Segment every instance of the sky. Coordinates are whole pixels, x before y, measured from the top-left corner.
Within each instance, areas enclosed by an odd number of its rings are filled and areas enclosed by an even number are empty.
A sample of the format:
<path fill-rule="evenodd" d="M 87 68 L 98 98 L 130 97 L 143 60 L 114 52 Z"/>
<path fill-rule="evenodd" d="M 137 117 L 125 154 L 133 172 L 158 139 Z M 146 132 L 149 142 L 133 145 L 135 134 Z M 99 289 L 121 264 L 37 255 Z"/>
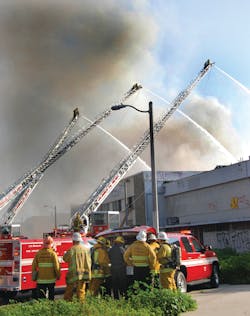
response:
<path fill-rule="evenodd" d="M 0 191 L 4 191 L 24 174 L 38 164 L 72 116 L 73 110 L 77 105 L 81 116 L 78 127 L 88 125 L 83 115 L 92 120 L 112 105 L 117 104 L 134 83 L 142 84 L 143 89 L 126 102 L 143 110 L 147 110 L 149 101 L 153 102 L 155 122 L 168 110 L 169 104 L 189 83 L 203 67 L 204 62 L 208 59 L 215 63 L 211 70 L 167 122 L 155 139 L 156 170 L 177 171 L 210 170 L 218 166 L 233 163 L 249 157 L 249 89 L 250 85 L 249 68 L 249 41 L 250 23 L 248 14 L 250 6 L 247 1 L 216 1 L 204 2 L 193 0 L 188 1 L 98 0 L 46 0 L 41 2 L 28 0 L 0 1 L 0 127 L 1 137 L 0 168 L 1 172 Z M 47 170 L 39 184 L 16 218 L 17 222 L 38 214 L 46 215 L 49 211 L 45 205 L 56 206 L 59 212 L 69 212 L 70 208 L 83 203 L 122 158 L 127 155 L 127 151 L 112 138 L 99 129 L 95 129 Z M 100 125 L 130 148 L 134 146 L 148 127 L 148 116 L 129 109 L 114 112 Z M 145 165 L 138 162 L 130 172 L 134 173 L 145 169 Z M 140 157 L 150 165 L 149 149 Z"/>

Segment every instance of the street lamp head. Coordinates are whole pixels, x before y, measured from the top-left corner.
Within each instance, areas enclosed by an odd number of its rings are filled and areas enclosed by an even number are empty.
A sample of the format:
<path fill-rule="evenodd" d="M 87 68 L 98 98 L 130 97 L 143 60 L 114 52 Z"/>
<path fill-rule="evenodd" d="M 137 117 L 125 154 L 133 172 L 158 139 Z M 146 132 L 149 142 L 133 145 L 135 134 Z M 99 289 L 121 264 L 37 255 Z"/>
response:
<path fill-rule="evenodd" d="M 119 110 L 123 108 L 127 107 L 127 105 L 121 104 L 119 105 L 115 105 L 110 108 L 113 110 Z"/>

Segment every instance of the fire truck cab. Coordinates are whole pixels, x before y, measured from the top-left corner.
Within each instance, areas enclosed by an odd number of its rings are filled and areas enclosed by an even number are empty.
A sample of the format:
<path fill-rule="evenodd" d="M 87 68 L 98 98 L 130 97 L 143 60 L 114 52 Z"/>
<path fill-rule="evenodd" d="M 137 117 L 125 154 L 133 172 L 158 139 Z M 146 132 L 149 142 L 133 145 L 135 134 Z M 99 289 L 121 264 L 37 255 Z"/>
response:
<path fill-rule="evenodd" d="M 92 213 L 91 213 L 89 217 L 90 219 L 90 231 L 94 236 L 99 233 L 105 230 L 110 229 L 115 229 L 119 227 L 120 217 L 120 213 L 117 211 L 96 211 Z"/>
<path fill-rule="evenodd" d="M 0 226 L 0 239 L 4 239 L 12 237 L 13 238 L 19 238 L 21 235 L 21 228 L 20 224 L 12 224 L 10 225 L 4 225 Z"/>
<path fill-rule="evenodd" d="M 219 262 L 215 252 L 209 247 L 204 247 L 196 237 L 191 234 L 191 231 L 183 231 L 179 232 L 167 232 L 168 242 L 171 244 L 175 244 L 180 247 L 181 253 L 181 265 L 177 268 L 175 277 L 177 286 L 181 292 L 187 292 L 188 286 L 197 284 L 208 283 L 215 288 L 219 286 Z M 144 230 L 147 234 L 151 233 L 155 234 L 156 232 L 154 228 L 146 226 L 136 226 L 134 227 L 109 230 L 103 231 L 96 235 L 96 237 L 102 236 L 111 240 L 111 243 L 118 236 L 123 236 L 125 240 L 125 244 L 129 245 L 136 240 L 136 235 L 140 230 Z"/>

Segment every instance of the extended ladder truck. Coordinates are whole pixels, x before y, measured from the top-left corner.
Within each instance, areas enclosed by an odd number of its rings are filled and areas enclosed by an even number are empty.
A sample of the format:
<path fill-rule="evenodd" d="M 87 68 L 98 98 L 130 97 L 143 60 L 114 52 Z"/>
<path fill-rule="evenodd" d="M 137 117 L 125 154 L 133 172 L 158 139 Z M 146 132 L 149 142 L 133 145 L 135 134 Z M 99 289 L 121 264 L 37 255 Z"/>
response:
<path fill-rule="evenodd" d="M 100 114 L 87 128 L 82 128 L 72 138 L 68 139 L 68 135 L 75 125 L 79 117 L 79 112 L 77 108 L 73 111 L 73 116 L 69 123 L 57 139 L 39 165 L 27 173 L 7 189 L 4 193 L 0 194 L 0 210 L 11 203 L 10 207 L 4 214 L 0 226 L 0 296 L 9 298 L 14 296 L 19 292 L 35 289 L 36 283 L 32 281 L 31 265 L 36 252 L 43 246 L 43 239 L 30 239 L 20 235 L 20 225 L 12 224 L 15 217 L 18 213 L 25 202 L 41 179 L 46 169 L 48 168 L 63 155 L 79 142 L 82 138 L 102 121 L 111 114 L 112 110 L 109 109 Z M 65 287 L 65 278 L 67 270 L 67 264 L 62 261 L 63 254 L 72 244 L 71 234 L 66 235 L 58 234 L 54 240 L 54 248 L 57 253 L 61 266 L 62 276 L 56 283 L 56 287 Z M 122 97 L 121 103 L 127 99 L 142 87 L 136 84 Z M 91 247 L 90 238 L 83 236 L 83 242 L 87 247 Z"/>
<path fill-rule="evenodd" d="M 84 218 L 89 215 L 96 211 L 101 204 L 113 190 L 119 182 L 125 175 L 128 170 L 132 167 L 136 160 L 150 143 L 150 132 L 151 131 L 147 130 L 142 137 L 138 144 L 134 146 L 130 153 L 116 165 L 110 173 L 100 184 L 97 188 L 83 205 L 79 213 Z M 212 67 L 214 63 L 211 63 L 209 59 L 204 63 L 203 68 L 193 80 L 189 84 L 184 90 L 180 92 L 177 96 L 170 104 L 170 109 L 153 125 L 153 129 L 154 137 L 161 130 L 166 122 L 170 117 L 177 109 L 184 100 L 188 97 L 191 92 L 200 81 L 209 71 Z"/>

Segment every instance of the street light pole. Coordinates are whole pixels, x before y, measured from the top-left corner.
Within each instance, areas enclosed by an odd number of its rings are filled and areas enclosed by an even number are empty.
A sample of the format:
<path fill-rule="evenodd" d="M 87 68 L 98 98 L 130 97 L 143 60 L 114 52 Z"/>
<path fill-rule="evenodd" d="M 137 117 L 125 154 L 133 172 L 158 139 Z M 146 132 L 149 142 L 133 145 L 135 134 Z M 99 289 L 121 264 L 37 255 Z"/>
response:
<path fill-rule="evenodd" d="M 159 228 L 158 203 L 157 181 L 155 164 L 155 160 L 154 139 L 153 118 L 153 104 L 150 100 L 149 105 L 149 112 L 148 110 L 149 116 L 150 136 L 150 147 L 151 167 L 151 176 L 152 192 L 152 196 L 153 216 L 153 225 L 155 228 L 157 233 L 159 232 Z"/>
<path fill-rule="evenodd" d="M 147 111 L 141 110 L 131 105 L 126 105 L 122 104 L 118 105 L 115 105 L 110 108 L 113 110 L 119 110 L 123 108 L 128 107 L 132 108 L 137 111 L 143 113 L 148 113 L 149 115 L 149 122 L 150 142 L 150 146 L 151 168 L 151 173 L 152 195 L 152 200 L 153 222 L 153 226 L 155 227 L 157 234 L 159 231 L 159 223 L 158 202 L 157 182 L 156 178 L 155 157 L 154 142 L 154 138 L 153 117 L 153 104 L 150 100 L 149 104 L 149 108 Z"/>

